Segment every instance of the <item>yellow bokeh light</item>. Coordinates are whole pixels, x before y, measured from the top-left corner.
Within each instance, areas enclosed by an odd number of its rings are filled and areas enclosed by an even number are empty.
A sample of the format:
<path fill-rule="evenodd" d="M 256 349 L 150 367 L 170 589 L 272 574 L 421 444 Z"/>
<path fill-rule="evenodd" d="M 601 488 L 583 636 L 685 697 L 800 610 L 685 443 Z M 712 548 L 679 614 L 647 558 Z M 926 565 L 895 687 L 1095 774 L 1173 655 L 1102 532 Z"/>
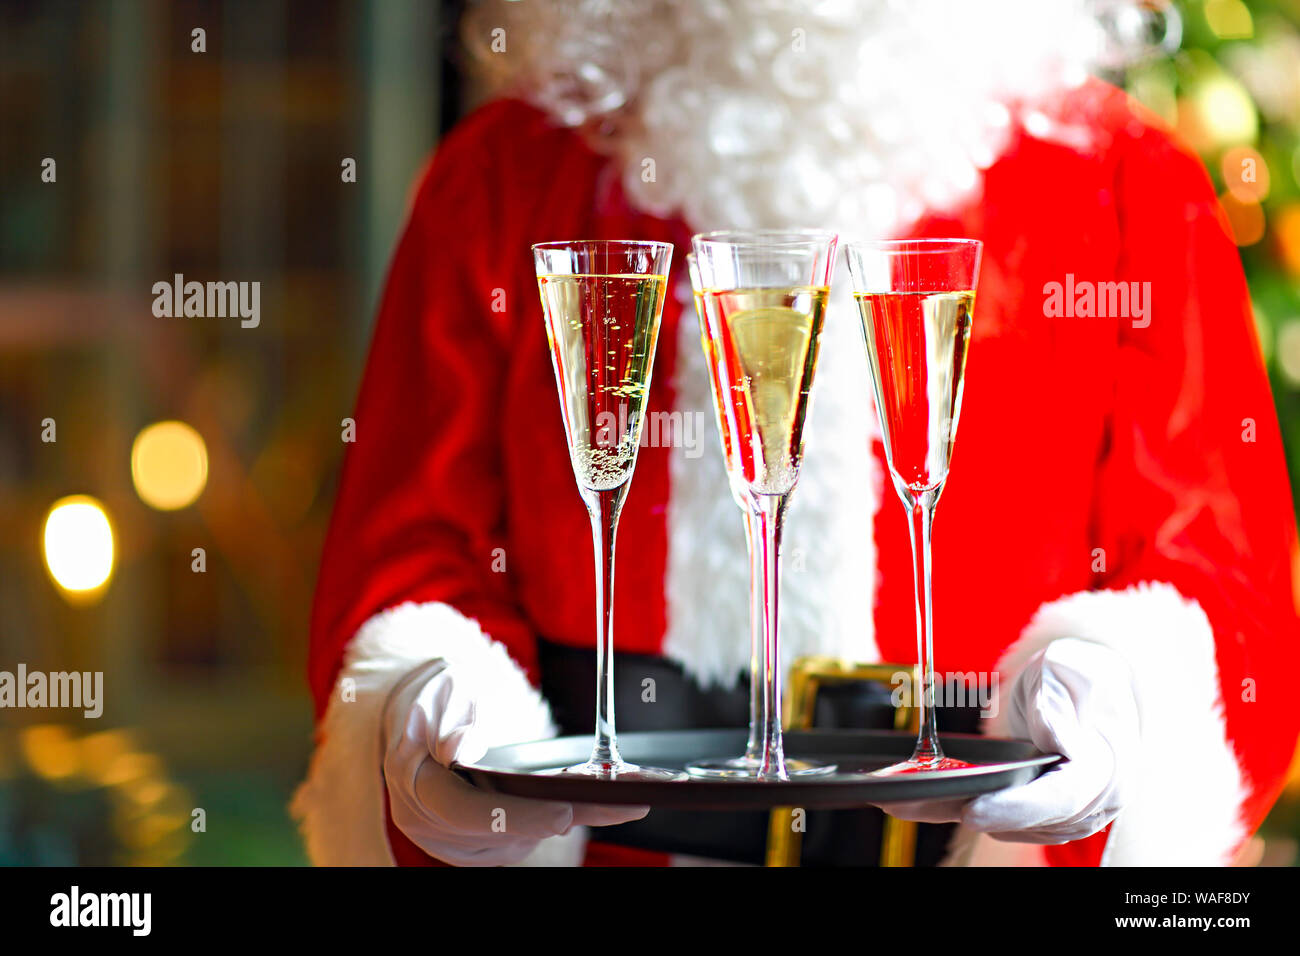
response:
<path fill-rule="evenodd" d="M 114 543 L 111 525 L 102 504 L 90 496 L 76 495 L 61 499 L 52 506 L 45 521 L 43 537 L 44 556 L 47 568 L 54 581 L 67 592 L 88 594 L 95 592 L 105 584 L 112 573 L 114 558 Z"/>
<path fill-rule="evenodd" d="M 97 782 L 105 782 L 111 770 L 124 754 L 130 752 L 134 745 L 132 738 L 125 732 L 119 729 L 96 732 L 81 739 L 82 762 L 88 777 Z"/>
<path fill-rule="evenodd" d="M 1254 102 L 1246 88 L 1235 78 L 1220 71 L 1205 70 L 1194 83 L 1188 95 L 1179 100 L 1178 115 L 1178 130 L 1199 152 L 1214 152 L 1226 147 L 1254 142 L 1258 134 L 1258 118 Z"/>
<path fill-rule="evenodd" d="M 117 755 L 107 767 L 102 768 L 96 779 L 105 786 L 124 788 L 138 781 L 159 776 L 163 773 L 161 763 L 155 755 L 136 752 L 125 752 Z"/>
<path fill-rule="evenodd" d="M 25 729 L 20 735 L 20 745 L 29 767 L 40 777 L 51 780 L 61 780 L 70 777 L 80 769 L 79 754 L 76 742 L 66 728 L 56 725 L 37 725 Z"/>
<path fill-rule="evenodd" d="M 1241 83 L 1229 76 L 1220 75 L 1205 82 L 1197 92 L 1196 99 L 1203 124 L 1216 144 L 1253 143 L 1258 133 L 1258 121 L 1253 101 Z"/>
<path fill-rule="evenodd" d="M 1208 24 L 1215 35 L 1222 39 L 1247 39 L 1253 36 L 1253 19 L 1249 9 L 1242 0 L 1207 0 L 1204 10 Z"/>
<path fill-rule="evenodd" d="M 178 421 L 164 421 L 148 426 L 138 434 L 133 444 L 131 462 L 133 480 L 137 493 L 145 503 L 159 510 L 176 510 L 192 504 L 205 488 L 208 470 L 207 451 L 202 437 L 189 425 Z"/>

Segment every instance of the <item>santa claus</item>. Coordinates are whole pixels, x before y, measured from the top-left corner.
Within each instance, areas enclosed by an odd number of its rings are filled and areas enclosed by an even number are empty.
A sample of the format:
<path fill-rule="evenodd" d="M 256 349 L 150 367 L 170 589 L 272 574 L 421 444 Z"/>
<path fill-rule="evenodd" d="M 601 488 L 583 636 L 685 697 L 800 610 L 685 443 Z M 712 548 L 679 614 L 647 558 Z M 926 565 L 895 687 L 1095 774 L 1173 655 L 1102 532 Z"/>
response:
<path fill-rule="evenodd" d="M 916 817 L 961 821 L 958 858 L 981 860 L 993 846 L 1018 845 L 1020 863 L 1208 864 L 1229 862 L 1278 796 L 1300 723 L 1288 686 L 1300 658 L 1291 573 L 1296 536 L 1279 435 L 1238 256 L 1201 163 L 1123 93 L 1085 75 L 1113 42 L 1088 3 L 824 2 L 568 2 L 491 4 L 474 9 L 465 34 L 502 94 L 464 120 L 444 141 L 421 179 L 382 301 L 318 584 L 309 674 L 319 722 L 317 752 L 295 804 L 313 861 L 326 864 L 580 862 L 588 827 L 625 821 L 646 811 L 524 801 L 478 791 L 447 768 L 492 746 L 591 726 L 562 716 L 573 694 L 590 697 L 594 597 L 588 519 L 573 483 L 529 251 L 534 242 L 574 238 L 660 238 L 678 244 L 678 265 L 694 230 L 807 226 L 862 236 L 967 236 L 985 244 L 957 455 L 934 544 L 936 669 L 997 673 L 1003 702 L 988 732 L 1027 738 L 1070 759 L 1030 784 L 956 806 L 908 808 Z M 784 653 L 915 661 L 910 551 L 904 513 L 887 490 L 863 355 L 842 272 L 827 317 L 799 490 L 784 541 L 802 568 L 787 575 L 782 606 Z M 713 434 L 643 448 L 621 526 L 615 606 L 619 655 L 679 676 L 682 691 L 656 704 L 656 726 L 697 726 L 718 716 L 686 705 L 732 694 L 749 663 L 746 545 Z M 648 410 L 705 422 L 710 415 L 709 385 L 683 269 L 665 308 Z M 1095 291 L 1136 288 L 1127 309 Z M 496 833 L 493 810 L 505 807 L 511 826 Z"/>

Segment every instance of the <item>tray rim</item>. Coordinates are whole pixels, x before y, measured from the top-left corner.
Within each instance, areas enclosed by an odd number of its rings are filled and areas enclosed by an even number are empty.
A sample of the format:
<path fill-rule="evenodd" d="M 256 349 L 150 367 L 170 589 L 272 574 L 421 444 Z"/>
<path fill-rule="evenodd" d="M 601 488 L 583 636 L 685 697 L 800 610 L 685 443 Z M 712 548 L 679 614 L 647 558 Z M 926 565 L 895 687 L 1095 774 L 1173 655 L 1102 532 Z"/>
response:
<path fill-rule="evenodd" d="M 898 777 L 870 777 L 866 773 L 822 778 L 796 778 L 785 781 L 766 781 L 693 778 L 661 782 L 567 779 L 566 784 L 602 788 L 603 795 L 578 798 L 563 794 L 517 793 L 516 785 L 556 778 L 552 775 L 487 762 L 493 751 L 563 742 L 590 742 L 590 733 L 519 742 L 490 748 L 477 763 L 454 763 L 451 769 L 472 785 L 487 792 L 579 803 L 607 801 L 614 804 L 643 803 L 668 809 L 729 810 L 751 810 L 801 803 L 814 807 L 870 806 L 875 802 L 889 802 L 877 793 L 874 800 L 854 795 L 865 789 L 904 789 L 912 791 L 940 782 L 1010 776 L 1038 768 L 1039 773 L 1066 759 L 1058 754 L 1038 752 L 1033 756 L 944 771 L 923 771 Z M 844 741 L 877 739 L 902 742 L 914 740 L 913 731 L 836 729 L 786 732 L 794 753 L 834 757 L 836 737 Z M 648 738 L 718 734 L 739 735 L 743 742 L 744 728 L 709 728 L 630 732 L 619 736 L 634 746 Z M 1017 744 L 1038 751 L 1032 740 L 954 733 L 941 736 L 950 741 Z M 897 797 L 900 802 L 965 798 L 977 795 L 973 792 Z M 629 789 L 663 795 L 659 800 L 630 800 Z M 810 738 L 832 742 L 831 747 L 799 746 Z M 978 793 L 993 792 L 1001 787 L 979 789 Z M 861 756 L 847 751 L 844 756 Z M 556 788 L 572 791 L 573 786 Z"/>

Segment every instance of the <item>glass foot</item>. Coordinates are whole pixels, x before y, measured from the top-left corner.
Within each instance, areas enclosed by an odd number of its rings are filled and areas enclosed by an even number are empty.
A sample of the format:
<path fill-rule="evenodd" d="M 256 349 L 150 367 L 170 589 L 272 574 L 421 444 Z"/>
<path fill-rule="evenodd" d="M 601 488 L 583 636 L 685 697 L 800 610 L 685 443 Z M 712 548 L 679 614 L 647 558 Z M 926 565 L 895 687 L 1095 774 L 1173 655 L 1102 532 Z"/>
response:
<path fill-rule="evenodd" d="M 976 765 L 957 759 L 940 756 L 938 757 L 914 758 L 873 771 L 870 775 L 877 776 L 891 776 L 911 773 L 944 771 L 968 768 Z"/>
<path fill-rule="evenodd" d="M 694 777 L 718 779 L 759 779 L 759 770 L 761 763 L 758 759 L 746 756 L 728 758 L 712 758 L 695 762 L 687 766 L 687 773 Z M 785 763 L 787 777 L 805 777 L 829 774 L 836 772 L 836 765 L 786 757 Z"/>
<path fill-rule="evenodd" d="M 687 775 L 681 771 L 650 767 L 644 767 L 622 761 L 589 761 L 585 763 L 558 769 L 554 773 L 587 775 L 604 779 L 649 782 L 658 782 L 685 779 Z"/>

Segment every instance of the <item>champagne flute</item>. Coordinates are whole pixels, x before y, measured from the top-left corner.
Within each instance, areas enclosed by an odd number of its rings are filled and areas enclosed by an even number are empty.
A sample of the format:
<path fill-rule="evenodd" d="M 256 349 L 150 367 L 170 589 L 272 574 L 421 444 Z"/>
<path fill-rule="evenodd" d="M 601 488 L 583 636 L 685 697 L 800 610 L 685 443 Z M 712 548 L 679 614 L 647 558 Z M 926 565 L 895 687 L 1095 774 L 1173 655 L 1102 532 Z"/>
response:
<path fill-rule="evenodd" d="M 745 756 L 701 761 L 687 768 L 693 775 L 783 780 L 792 775 L 833 773 L 834 765 L 785 759 L 782 739 L 779 640 L 779 574 L 781 531 L 787 507 L 797 481 L 803 453 L 803 434 L 838 238 L 830 232 L 711 232 L 693 237 L 695 264 L 692 276 L 716 415 L 732 494 L 744 512 L 750 554 L 752 630 L 751 664 L 756 691 L 752 698 L 750 746 Z"/>
<path fill-rule="evenodd" d="M 958 424 L 982 243 L 971 239 L 922 239 L 848 243 L 846 253 L 859 311 L 886 458 L 895 489 L 908 512 L 913 557 L 918 659 L 921 663 L 920 730 L 912 758 L 877 772 L 890 773 L 951 769 L 970 765 L 944 756 L 935 720 L 932 614 L 931 535 L 934 512 L 947 478 Z"/>
<path fill-rule="evenodd" d="M 742 511 L 750 569 L 751 594 L 750 617 L 749 723 L 747 745 L 744 754 L 737 757 L 713 758 L 695 762 L 687 766 L 687 771 L 693 775 L 708 777 L 750 777 L 761 764 L 762 750 L 762 724 L 763 692 L 761 663 L 762 645 L 760 628 L 762 608 L 754 599 L 761 596 L 759 570 L 756 566 L 757 547 L 753 537 L 753 523 L 743 496 L 732 494 Z M 706 325 L 702 301 L 703 287 L 699 275 L 696 257 L 693 252 L 687 254 L 686 259 L 702 341 L 707 344 Z M 710 385 L 716 409 L 719 400 L 714 369 L 710 367 Z M 724 420 L 719 419 L 724 456 L 727 452 L 729 437 Z"/>
<path fill-rule="evenodd" d="M 544 243 L 533 246 L 536 271 L 571 461 L 579 491 L 591 518 L 596 568 L 597 671 L 595 740 L 589 761 L 563 770 L 611 779 L 670 780 L 683 776 L 679 771 L 637 766 L 623 761 L 617 746 L 613 678 L 613 613 L 615 541 L 618 521 L 632 479 L 639 446 L 672 249 L 669 243 L 645 241 L 592 240 Z"/>

